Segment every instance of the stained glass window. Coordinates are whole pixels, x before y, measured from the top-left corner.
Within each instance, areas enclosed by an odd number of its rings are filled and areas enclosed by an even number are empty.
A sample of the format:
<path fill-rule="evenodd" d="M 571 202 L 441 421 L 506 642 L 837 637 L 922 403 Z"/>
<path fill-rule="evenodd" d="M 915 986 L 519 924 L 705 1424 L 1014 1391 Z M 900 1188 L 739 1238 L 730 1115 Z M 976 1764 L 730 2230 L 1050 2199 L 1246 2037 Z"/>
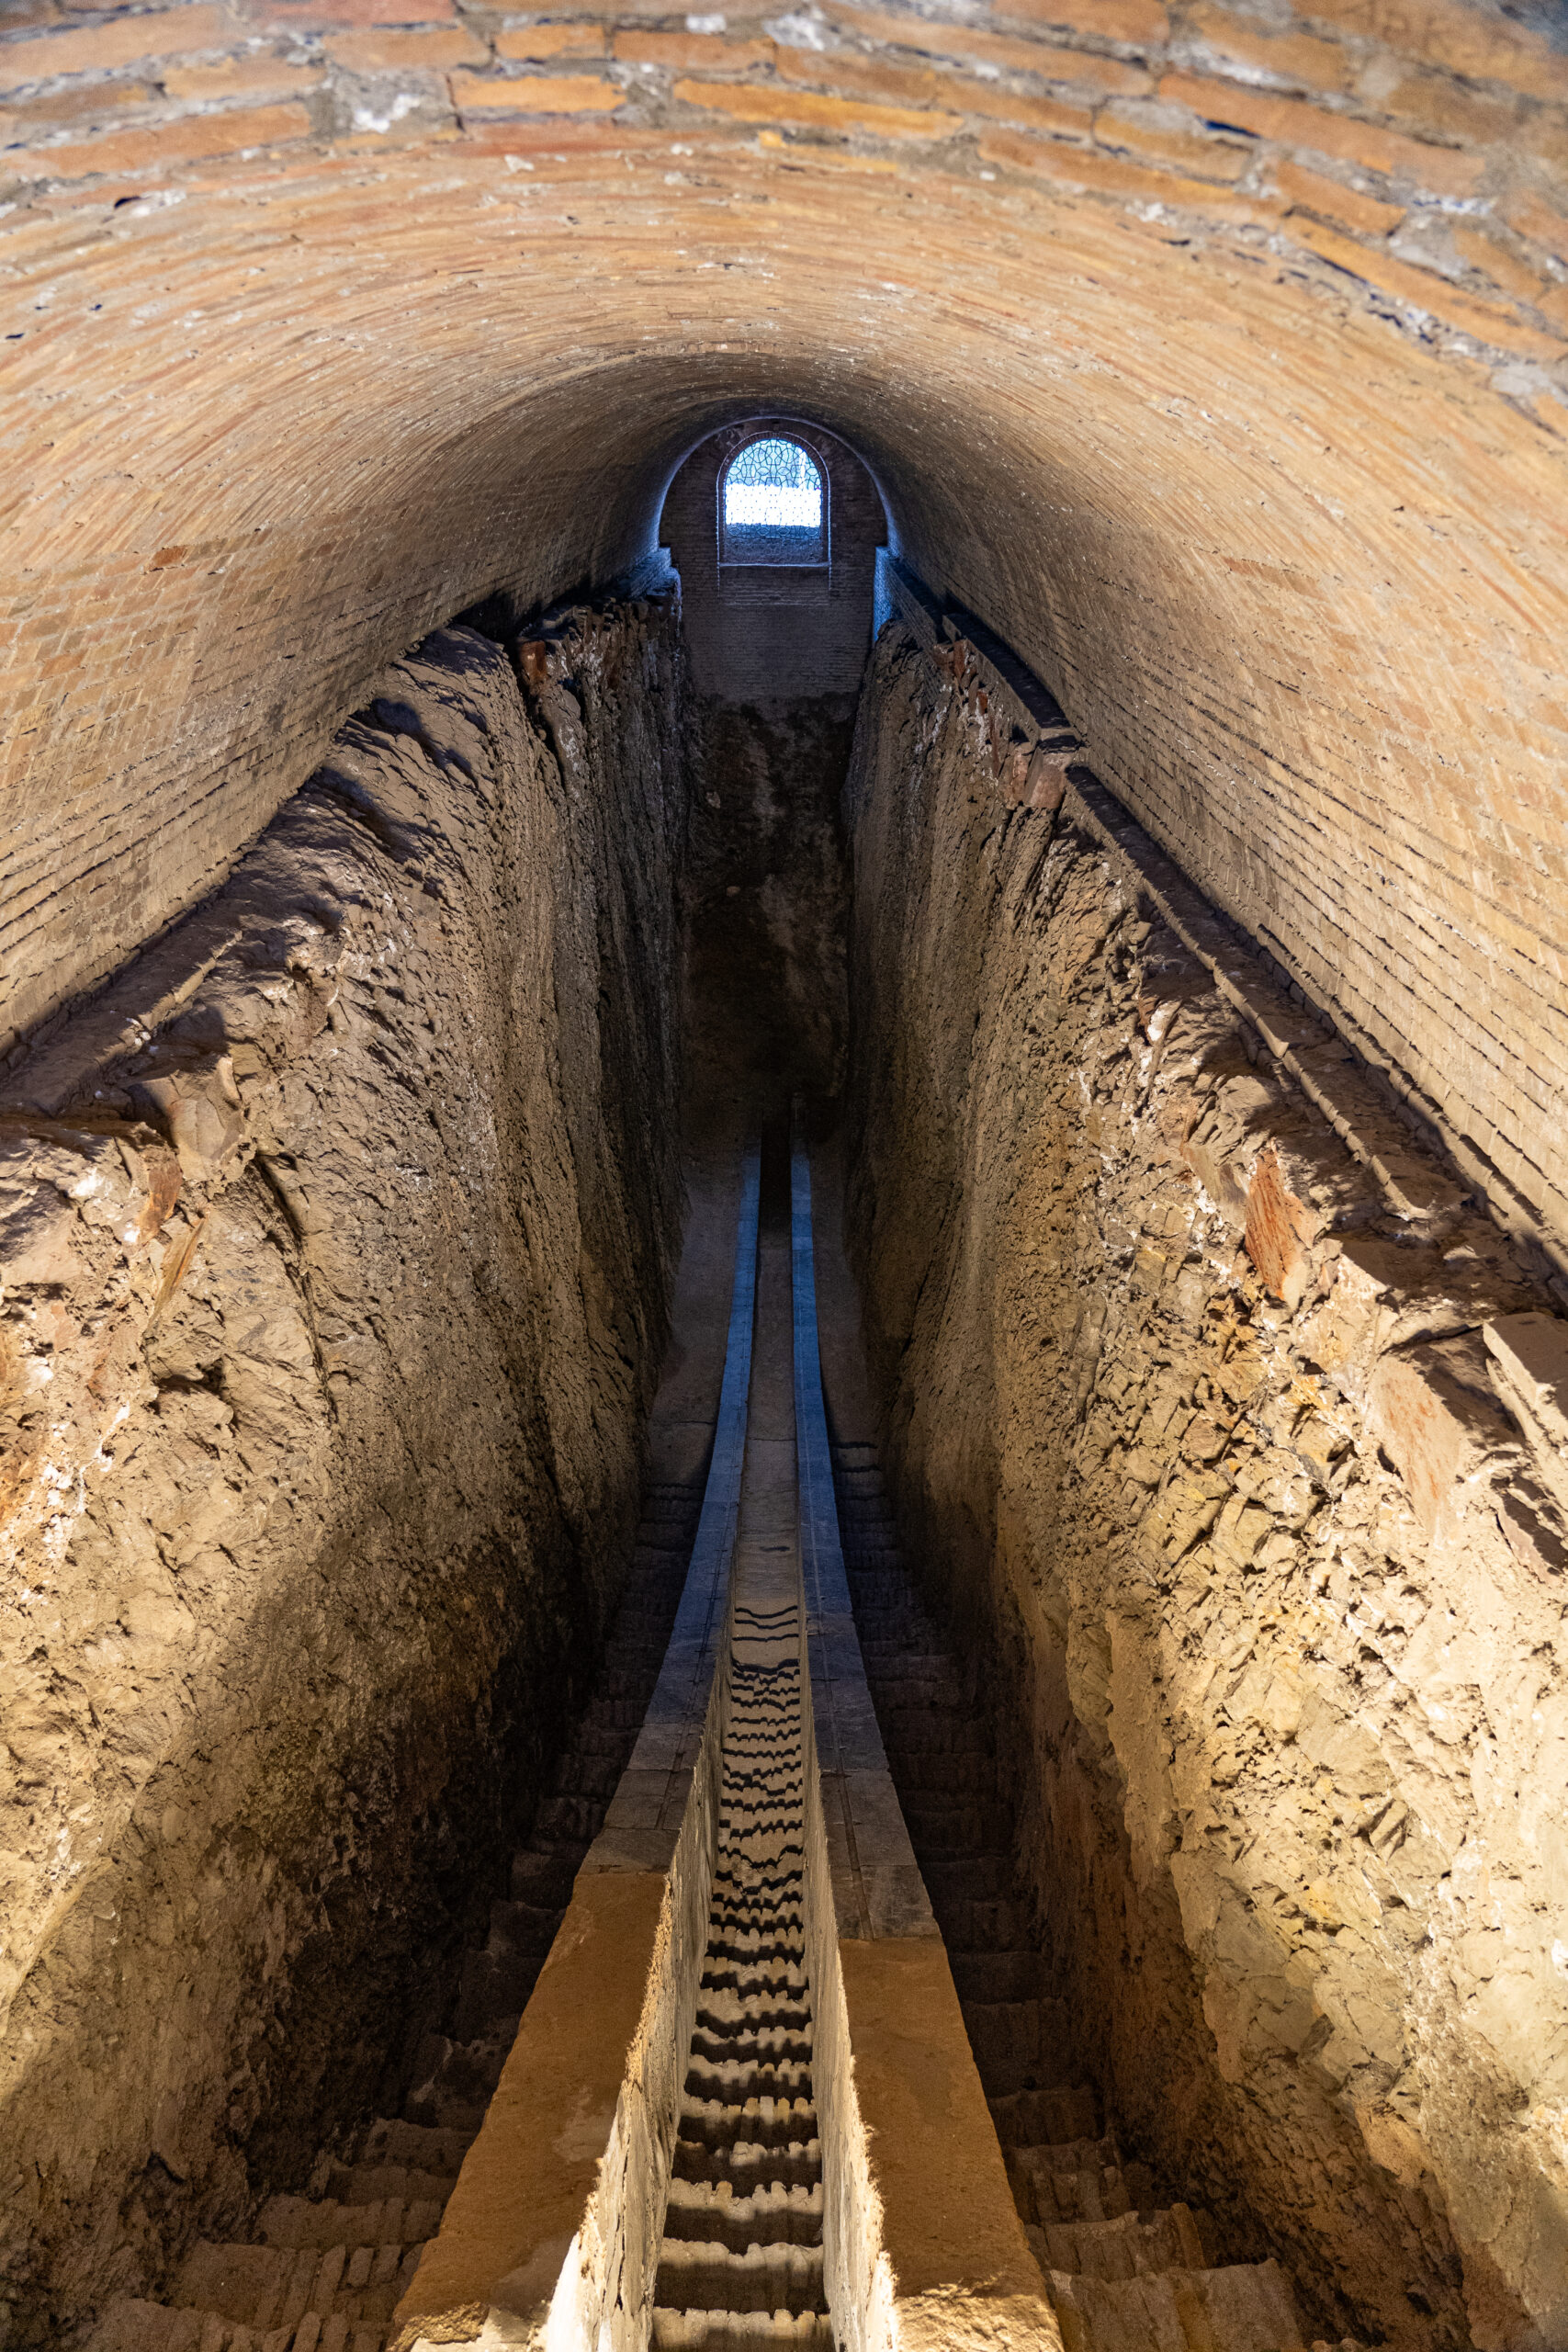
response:
<path fill-rule="evenodd" d="M 730 525 L 819 529 L 822 517 L 821 481 L 817 468 L 805 449 L 794 442 L 775 437 L 749 443 L 730 466 L 725 479 L 725 522 Z"/>
<path fill-rule="evenodd" d="M 730 565 L 821 566 L 828 562 L 826 500 L 822 474 L 807 451 L 797 443 L 779 435 L 747 442 L 723 475 L 720 506 L 721 560 Z"/>

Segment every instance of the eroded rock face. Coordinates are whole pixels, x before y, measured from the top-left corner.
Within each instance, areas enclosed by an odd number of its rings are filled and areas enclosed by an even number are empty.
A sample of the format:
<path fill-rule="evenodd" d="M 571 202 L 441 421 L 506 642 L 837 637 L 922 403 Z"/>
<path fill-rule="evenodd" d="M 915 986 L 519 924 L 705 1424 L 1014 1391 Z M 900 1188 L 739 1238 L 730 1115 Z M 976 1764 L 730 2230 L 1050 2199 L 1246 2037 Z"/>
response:
<path fill-rule="evenodd" d="M 1147 2155 L 1226 2220 L 1235 2255 L 1263 2234 L 1295 2266 L 1306 2304 L 1325 2278 L 1338 2299 L 1318 2319 L 1396 2345 L 1545 2348 L 1568 2340 L 1568 1894 L 1564 1332 L 1542 1260 L 1476 1214 L 1329 1038 L 1232 949 L 1227 986 L 1170 924 L 1089 783 L 1041 791 L 957 652 L 889 627 L 881 639 L 855 761 L 852 1227 L 904 1513 L 940 1588 L 997 1658 L 998 1705 L 1011 1732 L 1046 1948 L 1089 2064 Z"/>
<path fill-rule="evenodd" d="M 526 650 L 527 697 L 501 646 L 454 628 L 399 664 L 214 899 L 138 960 L 22 1071 L 0 1131 L 0 1343 L 4 1348 L 6 1871 L 0 2193 L 18 2335 L 27 2343 L 115 2289 L 149 2287 L 198 2217 L 213 2228 L 291 2176 L 395 2061 L 400 2024 L 489 1886 L 484 1860 L 500 1822 L 527 1806 L 620 1575 L 637 1503 L 639 1434 L 660 1351 L 680 1184 L 674 1151 L 673 864 L 685 828 L 674 600 L 570 614 Z"/>

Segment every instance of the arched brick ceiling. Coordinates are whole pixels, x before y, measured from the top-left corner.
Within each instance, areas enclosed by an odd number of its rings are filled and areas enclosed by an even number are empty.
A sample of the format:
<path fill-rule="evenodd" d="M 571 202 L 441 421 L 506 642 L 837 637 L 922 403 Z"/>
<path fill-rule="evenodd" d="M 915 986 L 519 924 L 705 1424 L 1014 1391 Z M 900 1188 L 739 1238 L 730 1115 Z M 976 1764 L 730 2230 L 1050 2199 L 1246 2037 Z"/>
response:
<path fill-rule="evenodd" d="M 1300 12 L 1182 0 L 1018 0 L 953 21 L 824 2 L 780 20 L 571 13 L 545 23 L 449 0 L 286 0 L 96 14 L 27 0 L 0 18 L 7 170 L 4 440 L 7 754 L 1 1024 L 23 1033 L 202 893 L 304 775 L 387 657 L 499 584 L 529 604 L 615 571 L 650 544 L 663 484 L 698 435 L 758 406 L 815 417 L 852 441 L 878 473 L 908 560 L 1010 639 L 1057 690 L 1104 777 L 1206 887 L 1441 1122 L 1505 1208 L 1568 1236 L 1564 537 L 1568 501 L 1568 54 L 1538 28 L 1458 0 L 1320 0 Z"/>

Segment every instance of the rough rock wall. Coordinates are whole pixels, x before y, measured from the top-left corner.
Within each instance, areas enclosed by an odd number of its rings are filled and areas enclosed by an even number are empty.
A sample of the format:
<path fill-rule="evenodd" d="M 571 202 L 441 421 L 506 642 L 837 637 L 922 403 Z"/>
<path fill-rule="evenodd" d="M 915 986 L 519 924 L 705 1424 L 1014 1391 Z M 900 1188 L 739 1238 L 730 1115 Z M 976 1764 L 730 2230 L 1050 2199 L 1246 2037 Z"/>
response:
<path fill-rule="evenodd" d="M 644 550 L 669 476 L 702 435 L 763 410 L 815 416 L 874 467 L 910 561 L 987 616 L 1058 688 L 1128 805 L 1467 1148 L 1494 1200 L 1568 1247 L 1565 711 L 1560 678 L 1568 570 L 1568 59 L 1561 0 L 976 0 L 955 10 L 829 0 L 691 27 L 656 0 L 535 13 L 469 0 L 175 0 L 79 10 L 63 0 L 12 0 L 0 18 L 2 457 L 11 560 L 0 576 L 0 660 L 16 726 L 0 750 L 0 1053 L 201 895 L 313 765 L 384 660 L 470 600 L 503 586 L 527 605 L 562 581 L 606 577 Z M 1138 695 L 1100 691 L 1123 667 Z"/>
<path fill-rule="evenodd" d="M 851 1227 L 901 1506 L 938 1591 L 993 1654 L 1061 2021 L 1143 2154 L 1223 2220 L 1234 2254 L 1271 2240 L 1323 2326 L 1403 2346 L 1560 2347 L 1568 2338 L 1568 1863 L 1565 1652 L 1568 1345 L 1534 1259 L 1503 1238 L 1413 1139 L 1339 1044 L 1282 994 L 1081 767 L 1027 733 L 997 673 L 963 642 L 923 647 L 897 622 L 880 637 L 852 772 L 854 902 Z"/>
<path fill-rule="evenodd" d="M 265 2183 L 286 2186 L 397 2061 L 399 2030 L 499 1868 L 498 1826 L 527 1806 L 630 1548 L 642 1421 L 660 1352 L 678 1202 L 671 1021 L 675 859 L 682 833 L 678 605 L 675 599 L 576 612 L 519 651 L 527 696 L 500 645 L 454 627 L 398 664 L 217 896 L 123 973 L 21 1077 L 0 1131 L 0 1343 L 4 1348 L 5 2030 L 0 2075 L 0 2202 L 17 2342 L 31 2342 L 110 2290 L 149 2284 L 196 2218 L 232 2219 Z"/>
<path fill-rule="evenodd" d="M 747 710 L 707 697 L 695 705 L 692 735 L 694 793 L 683 933 L 688 1079 L 693 1102 L 741 1101 L 752 1119 L 787 1119 L 794 1094 L 836 1097 L 843 1083 L 848 1025 L 844 946 L 847 920 L 846 863 L 839 805 L 853 733 L 853 702 L 846 697 Z"/>

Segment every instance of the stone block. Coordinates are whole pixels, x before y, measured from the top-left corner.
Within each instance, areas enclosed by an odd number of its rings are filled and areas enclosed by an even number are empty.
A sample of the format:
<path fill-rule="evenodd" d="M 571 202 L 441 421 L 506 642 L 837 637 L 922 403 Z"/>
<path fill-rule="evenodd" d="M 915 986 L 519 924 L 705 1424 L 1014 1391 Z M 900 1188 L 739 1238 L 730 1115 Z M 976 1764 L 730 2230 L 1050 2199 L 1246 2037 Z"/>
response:
<path fill-rule="evenodd" d="M 483 75 L 460 70 L 450 76 L 453 100 L 460 114 L 492 112 L 525 114 L 589 114 L 612 112 L 626 102 L 627 93 L 611 81 L 596 76 L 542 74 L 513 75 Z"/>
<path fill-rule="evenodd" d="M 150 59 L 193 54 L 241 44 L 245 36 L 245 24 L 227 6 L 200 5 L 121 17 L 78 30 L 62 29 L 34 40 L 6 43 L 0 52 L 0 92 L 80 72 L 101 73 Z"/>
<path fill-rule="evenodd" d="M 0 1196 L 0 1285 L 6 1294 L 22 1288 L 68 1286 L 85 1275 L 86 1269 L 73 1242 L 78 1227 L 76 1211 L 50 1185 L 39 1183 L 18 1195 Z"/>
<path fill-rule="evenodd" d="M 1495 1402 L 1479 1338 L 1472 1334 L 1448 1340 L 1416 1343 L 1383 1355 L 1373 1375 L 1368 1396 L 1369 1425 L 1401 1474 L 1419 1521 L 1429 1538 L 1452 1532 L 1463 1516 L 1473 1488 L 1487 1482 L 1510 1446 L 1512 1431 Z"/>
<path fill-rule="evenodd" d="M 506 60 L 543 62 L 560 56 L 603 55 L 607 44 L 604 28 L 593 20 L 575 20 L 508 28 L 496 35 L 495 54 Z"/>
<path fill-rule="evenodd" d="M 1483 1326 L 1483 1340 L 1491 1365 L 1491 1382 L 1495 1394 L 1530 1443 L 1538 1469 L 1561 1506 L 1568 1511 L 1568 1321 L 1540 1311 L 1501 1317 Z"/>

